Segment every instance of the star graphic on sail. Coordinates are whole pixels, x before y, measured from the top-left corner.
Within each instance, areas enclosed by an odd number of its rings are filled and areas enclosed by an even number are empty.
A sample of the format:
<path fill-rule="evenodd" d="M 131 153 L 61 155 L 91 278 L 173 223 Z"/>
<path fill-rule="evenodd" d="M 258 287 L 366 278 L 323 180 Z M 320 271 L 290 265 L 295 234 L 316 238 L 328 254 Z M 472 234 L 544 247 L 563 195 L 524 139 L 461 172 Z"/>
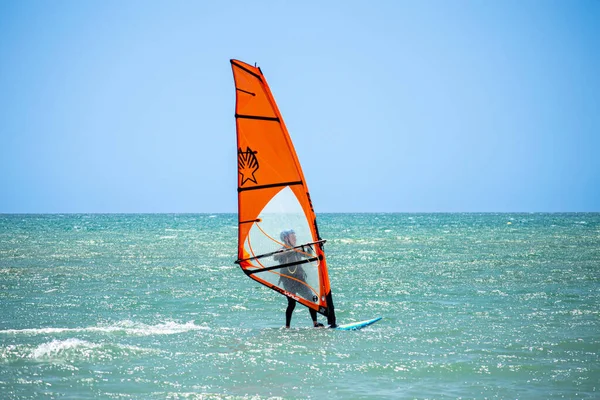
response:
<path fill-rule="evenodd" d="M 256 184 L 257 182 L 255 175 L 254 175 L 259 168 L 259 164 L 256 156 L 257 152 L 251 150 L 249 146 L 244 152 L 240 147 L 238 153 L 238 169 L 241 176 L 241 181 L 240 186 L 243 186 L 248 180 Z"/>

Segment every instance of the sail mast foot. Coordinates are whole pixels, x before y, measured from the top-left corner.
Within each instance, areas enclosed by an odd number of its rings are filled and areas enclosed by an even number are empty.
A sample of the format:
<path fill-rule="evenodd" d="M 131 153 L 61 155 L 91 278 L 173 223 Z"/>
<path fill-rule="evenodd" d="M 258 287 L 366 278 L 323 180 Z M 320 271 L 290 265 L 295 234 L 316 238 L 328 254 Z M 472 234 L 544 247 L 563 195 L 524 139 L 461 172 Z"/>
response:
<path fill-rule="evenodd" d="M 326 298 L 326 302 L 328 309 L 327 320 L 328 318 L 328 325 L 332 326 L 336 326 L 336 320 L 334 306 L 331 291 L 327 294 Z"/>

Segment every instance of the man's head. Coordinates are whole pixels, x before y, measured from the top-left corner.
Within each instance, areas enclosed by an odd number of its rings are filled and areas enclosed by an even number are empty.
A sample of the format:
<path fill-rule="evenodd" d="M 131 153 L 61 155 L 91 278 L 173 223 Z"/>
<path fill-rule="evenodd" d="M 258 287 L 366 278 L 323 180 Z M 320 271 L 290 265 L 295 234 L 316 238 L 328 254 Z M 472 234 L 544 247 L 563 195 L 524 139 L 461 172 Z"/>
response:
<path fill-rule="evenodd" d="M 291 230 L 285 230 L 281 232 L 280 237 L 281 241 L 285 244 L 292 247 L 296 245 L 296 235 L 294 229 L 289 229 Z"/>

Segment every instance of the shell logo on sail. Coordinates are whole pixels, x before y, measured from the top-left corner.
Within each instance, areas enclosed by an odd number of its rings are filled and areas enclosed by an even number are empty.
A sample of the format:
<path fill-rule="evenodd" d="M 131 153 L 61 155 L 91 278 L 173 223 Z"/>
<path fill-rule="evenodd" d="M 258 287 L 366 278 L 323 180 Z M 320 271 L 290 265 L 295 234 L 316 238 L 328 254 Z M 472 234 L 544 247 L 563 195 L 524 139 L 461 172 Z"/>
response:
<path fill-rule="evenodd" d="M 240 147 L 238 153 L 238 169 L 241 176 L 241 181 L 240 186 L 242 186 L 248 181 L 258 184 L 255 176 L 256 171 L 259 169 L 259 165 L 258 160 L 256 156 L 257 152 L 251 150 L 249 146 L 244 152 Z"/>

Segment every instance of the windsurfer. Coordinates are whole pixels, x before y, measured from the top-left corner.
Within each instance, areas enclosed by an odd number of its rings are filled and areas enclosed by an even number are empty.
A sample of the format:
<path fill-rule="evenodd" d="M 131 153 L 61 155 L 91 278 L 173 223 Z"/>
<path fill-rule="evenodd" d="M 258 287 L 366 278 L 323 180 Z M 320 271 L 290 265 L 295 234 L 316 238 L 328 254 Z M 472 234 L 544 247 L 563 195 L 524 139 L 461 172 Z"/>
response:
<path fill-rule="evenodd" d="M 282 270 L 280 274 L 280 282 L 287 291 L 307 299 L 311 298 L 313 294 L 306 284 L 307 275 L 301 265 L 291 265 Z M 280 238 L 284 245 L 281 249 L 287 251 L 274 255 L 274 258 L 280 265 L 293 263 L 312 256 L 312 246 L 303 246 L 299 251 L 289 249 L 296 246 L 296 235 L 294 230 L 286 230 L 281 232 Z M 286 328 L 290 328 L 292 315 L 296 305 L 296 301 L 290 297 L 287 297 L 288 301 L 288 305 L 286 311 Z M 323 327 L 324 325 L 317 322 L 317 311 L 309 307 L 309 311 L 314 327 Z"/>

